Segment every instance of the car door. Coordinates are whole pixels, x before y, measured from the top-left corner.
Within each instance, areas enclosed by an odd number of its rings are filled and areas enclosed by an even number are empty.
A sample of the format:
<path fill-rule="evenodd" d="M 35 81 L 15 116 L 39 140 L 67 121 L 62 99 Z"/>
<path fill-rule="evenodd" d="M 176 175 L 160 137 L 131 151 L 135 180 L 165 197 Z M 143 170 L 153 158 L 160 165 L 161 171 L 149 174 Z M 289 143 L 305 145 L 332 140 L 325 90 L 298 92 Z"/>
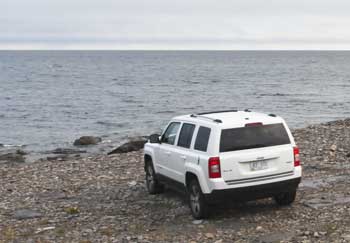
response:
<path fill-rule="evenodd" d="M 159 147 L 159 153 L 158 158 L 159 158 L 157 166 L 160 172 L 164 175 L 171 178 L 171 173 L 172 175 L 171 168 L 168 166 L 171 164 L 171 160 L 173 160 L 173 152 L 177 138 L 177 137 L 181 123 L 179 122 L 171 122 L 166 129 L 161 138 L 161 143 Z"/>
<path fill-rule="evenodd" d="M 179 133 L 179 137 L 177 141 L 177 146 L 174 148 L 171 163 L 169 164 L 169 168 L 171 172 L 171 178 L 179 182 L 185 182 L 185 163 L 190 162 L 195 162 L 196 158 L 193 154 L 195 154 L 191 150 L 192 139 L 195 128 L 195 125 L 190 123 L 183 123 L 181 127 L 181 129 Z"/>

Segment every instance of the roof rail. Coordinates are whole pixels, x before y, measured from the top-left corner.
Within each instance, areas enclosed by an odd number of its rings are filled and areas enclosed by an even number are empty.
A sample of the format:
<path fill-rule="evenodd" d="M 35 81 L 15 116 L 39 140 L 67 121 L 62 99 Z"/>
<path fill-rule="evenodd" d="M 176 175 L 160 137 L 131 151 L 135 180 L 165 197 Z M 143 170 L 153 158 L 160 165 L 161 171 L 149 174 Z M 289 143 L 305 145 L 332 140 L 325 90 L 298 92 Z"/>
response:
<path fill-rule="evenodd" d="M 197 114 L 191 114 L 190 117 L 195 118 L 202 118 L 210 120 L 217 123 L 222 123 L 222 120 L 209 117 L 201 115 L 201 113 Z M 206 112 L 205 114 L 207 114 Z"/>
<path fill-rule="evenodd" d="M 215 111 L 205 112 L 197 113 L 197 115 L 201 115 L 212 114 L 219 113 L 232 112 L 236 112 L 239 110 L 235 109 L 230 109 L 232 110 L 223 110 Z"/>
<path fill-rule="evenodd" d="M 272 117 L 277 117 L 277 115 L 273 114 L 267 114 Z"/>

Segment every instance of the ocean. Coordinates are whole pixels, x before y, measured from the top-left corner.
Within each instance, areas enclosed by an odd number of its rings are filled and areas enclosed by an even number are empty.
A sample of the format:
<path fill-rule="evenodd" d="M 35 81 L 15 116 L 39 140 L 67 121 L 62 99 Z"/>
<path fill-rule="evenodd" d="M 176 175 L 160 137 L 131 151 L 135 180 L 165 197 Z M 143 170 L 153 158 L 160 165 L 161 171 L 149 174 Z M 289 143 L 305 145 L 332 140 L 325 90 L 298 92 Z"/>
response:
<path fill-rule="evenodd" d="M 0 144 L 8 146 L 22 146 L 26 151 L 41 154 L 50 149 L 72 147 L 73 140 L 83 135 L 102 136 L 106 149 L 117 146 L 132 136 L 145 135 L 160 131 L 170 118 L 177 115 L 222 109 L 248 109 L 281 115 L 293 129 L 311 124 L 350 117 L 350 52 L 344 51 L 0 51 Z"/>

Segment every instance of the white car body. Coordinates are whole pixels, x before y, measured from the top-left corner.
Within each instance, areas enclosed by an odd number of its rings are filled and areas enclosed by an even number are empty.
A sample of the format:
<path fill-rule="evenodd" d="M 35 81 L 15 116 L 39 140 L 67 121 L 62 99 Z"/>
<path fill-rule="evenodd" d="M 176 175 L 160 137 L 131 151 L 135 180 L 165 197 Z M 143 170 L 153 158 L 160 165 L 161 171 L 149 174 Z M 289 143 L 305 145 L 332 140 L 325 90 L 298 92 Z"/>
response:
<path fill-rule="evenodd" d="M 294 139 L 285 121 L 280 117 L 272 114 L 271 115 L 246 110 L 244 111 L 229 111 L 205 113 L 194 115 L 186 115 L 174 117 L 168 124 L 167 127 L 173 123 L 178 123 L 179 128 L 176 133 L 174 144 L 169 144 L 164 142 L 156 143 L 147 142 L 144 147 L 145 157 L 152 160 L 153 166 L 157 177 L 163 182 L 181 186 L 186 189 L 189 175 L 194 176 L 198 179 L 203 194 L 209 197 L 216 197 L 217 193 L 225 197 L 226 193 L 234 191 L 241 193 L 243 188 L 250 188 L 256 191 L 267 191 L 264 195 L 269 196 L 273 195 L 273 190 L 269 193 L 270 188 L 263 185 L 272 185 L 279 188 L 290 186 L 296 189 L 300 181 L 302 174 L 302 170 L 300 163 L 295 165 L 295 160 L 299 160 L 294 153 L 296 146 Z M 222 152 L 220 147 L 221 135 L 223 130 L 228 129 L 243 128 L 251 126 L 268 125 L 278 125 L 282 124 L 286 132 L 289 139 L 289 143 L 280 145 L 254 148 Z M 191 124 L 195 126 L 189 148 L 178 146 L 180 132 L 184 124 Z M 206 151 L 201 151 L 195 148 L 196 139 L 200 127 L 211 129 Z M 210 178 L 208 162 L 210 158 L 219 158 L 220 176 L 217 178 Z M 161 136 L 160 140 L 164 135 L 166 128 Z M 193 128 L 193 126 L 187 125 L 187 127 Z"/>

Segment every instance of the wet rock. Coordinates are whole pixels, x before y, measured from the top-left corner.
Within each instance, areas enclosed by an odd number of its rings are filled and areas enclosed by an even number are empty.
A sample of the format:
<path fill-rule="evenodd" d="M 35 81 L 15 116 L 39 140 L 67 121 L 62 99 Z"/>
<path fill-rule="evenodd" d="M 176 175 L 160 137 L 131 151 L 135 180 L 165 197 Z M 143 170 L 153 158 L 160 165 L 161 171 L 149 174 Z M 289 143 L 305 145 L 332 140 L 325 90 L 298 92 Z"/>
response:
<path fill-rule="evenodd" d="M 13 163 L 11 162 L 17 163 L 21 163 L 25 162 L 25 158 L 24 156 L 26 153 L 20 150 L 18 150 L 16 151 L 3 154 L 0 154 L 0 161 L 7 162 Z"/>
<path fill-rule="evenodd" d="M 46 159 L 49 161 L 61 161 L 66 160 L 70 157 L 67 155 L 61 155 L 57 156 L 48 156 Z"/>
<path fill-rule="evenodd" d="M 22 209 L 14 212 L 14 218 L 20 220 L 36 218 L 42 217 L 42 214 L 39 212 L 33 210 L 27 209 Z"/>
<path fill-rule="evenodd" d="M 65 148 L 57 148 L 57 149 L 50 151 L 47 153 L 58 154 L 76 154 L 85 153 L 88 151 L 84 150 L 73 149 Z"/>
<path fill-rule="evenodd" d="M 17 149 L 16 152 L 16 154 L 21 155 L 27 155 L 28 153 L 20 149 Z"/>
<path fill-rule="evenodd" d="M 91 145 L 95 145 L 102 141 L 103 140 L 99 137 L 89 136 L 84 136 L 80 137 L 81 138 L 75 140 L 74 143 L 75 146 L 82 146 Z"/>
<path fill-rule="evenodd" d="M 144 137 L 137 137 L 139 138 L 135 138 L 124 144 L 120 146 L 112 151 L 108 153 L 108 155 L 113 154 L 126 153 L 136 151 L 143 149 L 144 146 L 147 141 L 148 140 Z"/>

